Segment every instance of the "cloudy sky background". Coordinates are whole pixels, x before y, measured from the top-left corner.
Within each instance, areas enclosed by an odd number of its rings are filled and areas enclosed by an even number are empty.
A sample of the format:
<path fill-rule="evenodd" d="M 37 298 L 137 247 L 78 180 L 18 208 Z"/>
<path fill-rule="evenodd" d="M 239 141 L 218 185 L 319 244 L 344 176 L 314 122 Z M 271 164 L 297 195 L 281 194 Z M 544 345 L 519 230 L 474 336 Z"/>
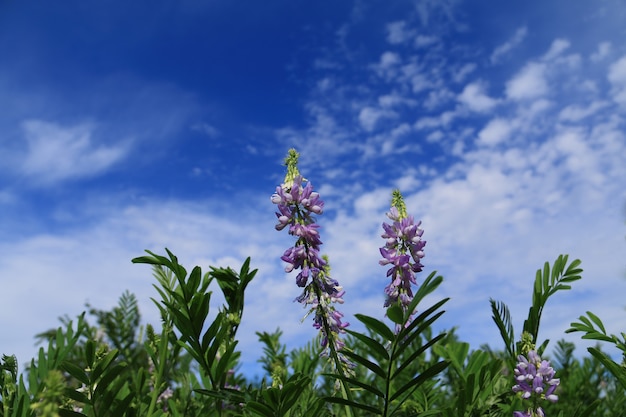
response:
<path fill-rule="evenodd" d="M 146 248 L 160 253 L 168 246 L 187 267 L 230 266 L 236 269 L 248 255 L 259 272 L 246 294 L 248 303 L 240 333 L 245 372 L 255 374 L 261 348 L 254 333 L 282 328 L 288 346 L 299 346 L 316 334 L 294 299 L 299 293 L 294 276 L 285 274 L 279 257 L 294 240 L 274 230 L 274 208 L 269 199 L 285 173 L 281 162 L 290 146 L 301 152 L 300 169 L 326 200 L 326 211 L 319 219 L 324 250 L 330 257 L 334 276 L 346 289 L 343 311 L 356 328 L 355 312 L 381 317 L 386 270 L 378 265 L 381 227 L 393 187 L 402 190 L 410 213 L 422 220 L 426 240 L 425 275 L 435 269 L 446 279 L 431 301 L 452 296 L 439 328 L 458 326 L 458 335 L 476 348 L 484 342 L 501 349 L 499 334 L 490 317 L 489 297 L 508 303 L 518 336 L 529 306 L 535 271 L 564 252 L 583 261 L 583 280 L 548 301 L 540 338 L 575 340 L 584 351 L 578 335 L 563 335 L 569 323 L 589 309 L 601 317 L 611 333 L 626 330 L 626 227 L 626 46 L 626 11 L 621 0 L 527 2 L 410 0 L 387 1 L 161 1 L 121 2 L 70 1 L 61 3 L 0 2 L 0 274 L 0 353 L 15 354 L 23 364 L 35 354 L 34 334 L 59 325 L 58 317 L 80 315 L 86 302 L 103 310 L 113 307 L 125 289 L 137 294 L 145 322 L 158 323 L 150 268 L 129 263 Z"/>

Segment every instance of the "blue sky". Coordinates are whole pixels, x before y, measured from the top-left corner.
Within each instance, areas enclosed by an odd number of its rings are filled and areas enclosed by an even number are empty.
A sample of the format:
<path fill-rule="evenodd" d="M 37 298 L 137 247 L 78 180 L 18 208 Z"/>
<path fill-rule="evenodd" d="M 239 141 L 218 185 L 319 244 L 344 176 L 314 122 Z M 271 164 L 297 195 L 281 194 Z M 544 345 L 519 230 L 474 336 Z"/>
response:
<path fill-rule="evenodd" d="M 158 323 L 150 269 L 129 263 L 145 249 L 161 252 L 170 247 L 185 265 L 238 266 L 248 255 L 260 272 L 251 286 L 240 337 L 247 371 L 253 372 L 261 349 L 253 332 L 281 328 L 290 347 L 312 339 L 315 331 L 294 299 L 299 293 L 294 276 L 284 274 L 280 256 L 293 240 L 274 230 L 274 208 L 269 199 L 284 174 L 281 162 L 290 146 L 301 152 L 300 169 L 327 202 L 320 232 L 336 278 L 346 289 L 344 309 L 348 322 L 356 312 L 382 317 L 386 269 L 378 265 L 381 229 L 393 187 L 402 190 L 410 213 L 422 220 L 426 241 L 425 274 L 435 269 L 446 278 L 436 297 L 452 297 L 440 327 L 458 326 L 458 335 L 476 347 L 483 343 L 501 347 L 498 333 L 490 318 L 489 297 L 508 303 L 518 332 L 528 309 L 535 270 L 564 252 L 583 261 L 584 279 L 548 303 L 540 336 L 557 340 L 572 321 L 589 309 L 602 317 L 611 333 L 626 329 L 624 293 L 626 286 L 626 134 L 626 10 L 620 0 L 581 1 L 364 1 L 161 1 L 68 1 L 60 3 L 4 1 L 0 5 L 0 156 L 0 277 L 3 299 L 0 305 L 0 353 L 15 353 L 23 364 L 35 353 L 33 334 L 58 325 L 58 316 L 80 314 L 85 303 L 110 309 L 127 288 L 138 296 L 145 321 Z M 565 337 L 578 343 L 578 334 Z"/>

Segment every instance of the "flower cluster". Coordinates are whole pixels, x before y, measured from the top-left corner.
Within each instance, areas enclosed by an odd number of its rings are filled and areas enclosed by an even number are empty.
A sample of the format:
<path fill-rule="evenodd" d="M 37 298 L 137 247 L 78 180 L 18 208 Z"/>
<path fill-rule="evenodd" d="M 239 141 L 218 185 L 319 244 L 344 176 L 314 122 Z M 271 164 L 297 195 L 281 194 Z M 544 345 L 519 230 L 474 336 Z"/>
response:
<path fill-rule="evenodd" d="M 322 243 L 314 216 L 322 214 L 324 205 L 318 193 L 313 191 L 313 186 L 300 175 L 297 168 L 298 153 L 291 149 L 286 159 L 287 173 L 284 183 L 276 188 L 276 193 L 271 197 L 271 201 L 278 206 L 276 230 L 288 229 L 289 234 L 297 238 L 295 245 L 284 252 L 281 259 L 287 263 L 285 272 L 300 271 L 296 277 L 296 284 L 304 290 L 295 300 L 309 307 L 309 313 L 314 313 L 313 326 L 322 333 L 321 343 L 326 355 L 329 349 L 335 352 L 344 365 L 351 365 L 339 352 L 344 345 L 339 336 L 350 323 L 342 322 L 343 314 L 334 308 L 333 303 L 343 303 L 344 292 L 337 280 L 331 278 L 328 260 L 320 255 L 320 247 Z"/>
<path fill-rule="evenodd" d="M 544 417 L 544 412 L 542 407 L 538 405 L 540 400 L 547 400 L 554 403 L 558 400 L 558 396 L 554 393 L 561 380 L 555 377 L 555 372 L 548 360 L 542 360 L 535 350 L 530 350 L 527 357 L 523 355 L 518 356 L 518 363 L 514 371 L 517 384 L 513 386 L 512 390 L 519 395 L 523 400 L 532 402 L 532 405 L 525 411 L 514 411 L 514 417 Z"/>
<path fill-rule="evenodd" d="M 420 259 L 424 257 L 424 247 L 426 242 L 421 239 L 423 231 L 420 227 L 421 221 L 415 222 L 413 217 L 407 214 L 405 205 L 400 190 L 393 190 L 390 212 L 386 214 L 392 223 L 382 223 L 384 232 L 381 236 L 385 239 L 386 243 L 379 251 L 384 258 L 378 262 L 382 265 L 392 265 L 386 274 L 392 280 L 385 288 L 386 300 L 384 306 L 388 307 L 398 302 L 405 311 L 413 298 L 412 284 L 416 284 L 415 274 L 423 269 Z"/>

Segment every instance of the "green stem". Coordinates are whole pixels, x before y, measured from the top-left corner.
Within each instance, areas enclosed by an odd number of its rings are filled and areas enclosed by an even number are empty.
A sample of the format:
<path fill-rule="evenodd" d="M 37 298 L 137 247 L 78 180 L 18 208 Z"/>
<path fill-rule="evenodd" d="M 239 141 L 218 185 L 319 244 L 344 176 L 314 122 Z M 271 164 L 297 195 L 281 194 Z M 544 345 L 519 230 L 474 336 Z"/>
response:
<path fill-rule="evenodd" d="M 151 396 L 151 400 L 148 411 L 147 416 L 149 417 L 153 414 L 160 392 L 161 379 L 162 379 L 166 362 L 167 350 L 169 331 L 169 325 L 164 324 L 159 349 L 159 362 L 157 368 L 157 373 L 155 378 L 153 391 Z"/>
<path fill-rule="evenodd" d="M 385 382 L 385 390 L 384 405 L 382 417 L 386 417 L 388 415 L 390 403 L 389 402 L 391 387 L 391 379 L 393 364 L 392 358 L 393 358 L 395 352 L 397 337 L 398 339 L 398 334 L 396 334 L 395 339 L 392 343 L 391 351 L 387 369 L 387 378 Z"/>
<path fill-rule="evenodd" d="M 341 377 L 345 377 L 344 369 L 335 347 L 334 340 L 335 336 L 331 331 L 326 316 L 322 314 L 323 324 L 326 335 L 331 357 L 335 364 L 335 368 Z M 352 397 L 351 392 L 345 381 L 341 378 L 341 387 L 342 397 L 347 400 L 352 401 Z M 314 286 L 318 300 L 318 307 L 323 301 L 321 295 L 321 289 L 315 283 Z M 351 408 L 347 405 L 344 406 L 347 417 L 352 417 Z"/>

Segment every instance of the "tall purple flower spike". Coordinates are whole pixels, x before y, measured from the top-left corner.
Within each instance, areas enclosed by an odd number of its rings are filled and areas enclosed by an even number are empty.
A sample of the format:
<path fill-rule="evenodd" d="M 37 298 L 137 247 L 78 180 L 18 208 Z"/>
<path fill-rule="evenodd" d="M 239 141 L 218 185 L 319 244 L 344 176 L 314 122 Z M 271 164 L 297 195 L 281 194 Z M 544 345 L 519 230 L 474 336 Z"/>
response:
<path fill-rule="evenodd" d="M 384 304 L 385 308 L 398 303 L 406 311 L 413 298 L 413 292 L 412 285 L 417 285 L 415 274 L 424 268 L 420 261 L 424 256 L 424 248 L 426 241 L 422 240 L 423 231 L 420 227 L 421 221 L 415 222 L 413 216 L 407 215 L 405 203 L 399 190 L 394 190 L 392 194 L 392 204 L 387 216 L 392 222 L 382 224 L 384 232 L 381 237 L 385 239 L 385 245 L 379 249 L 383 259 L 379 260 L 380 265 L 392 265 L 387 272 L 390 282 L 385 288 L 386 299 Z"/>
<path fill-rule="evenodd" d="M 313 186 L 299 174 L 297 167 L 298 153 L 291 148 L 286 159 L 287 171 L 284 183 L 277 187 L 270 200 L 278 206 L 276 229 L 280 231 L 286 228 L 289 234 L 296 237 L 296 244 L 285 251 L 280 258 L 286 263 L 285 271 L 289 273 L 295 270 L 299 271 L 296 277 L 296 284 L 303 289 L 302 294 L 295 299 L 309 309 L 308 314 L 314 313 L 313 326 L 321 332 L 321 344 L 324 349 L 323 354 L 328 355 L 334 351 L 342 365 L 349 367 L 353 366 L 340 351 L 345 346 L 339 335 L 344 333 L 349 323 L 342 321 L 343 314 L 335 309 L 334 303 L 342 304 L 344 292 L 337 280 L 330 278 L 330 268 L 326 259 L 320 255 L 320 247 L 322 243 L 319 232 L 320 227 L 313 216 L 323 214 L 324 203 L 317 192 L 313 191 Z"/>

